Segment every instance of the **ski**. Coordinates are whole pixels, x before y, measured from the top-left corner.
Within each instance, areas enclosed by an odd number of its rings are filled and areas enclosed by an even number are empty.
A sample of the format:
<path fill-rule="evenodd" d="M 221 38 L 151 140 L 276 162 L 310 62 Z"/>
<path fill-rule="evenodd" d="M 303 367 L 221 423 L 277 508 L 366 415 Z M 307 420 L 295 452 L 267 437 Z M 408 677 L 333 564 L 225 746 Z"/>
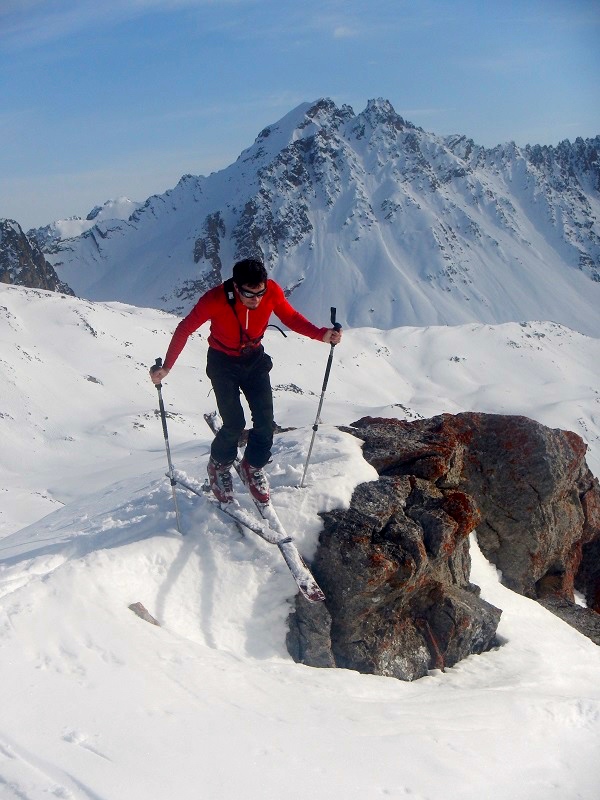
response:
<path fill-rule="evenodd" d="M 219 502 L 215 496 L 210 493 L 206 492 L 201 488 L 194 486 L 183 478 L 176 470 L 174 478 L 177 485 L 198 496 L 206 500 L 222 512 L 245 528 L 256 534 L 271 544 L 279 544 L 283 538 L 271 529 L 268 525 L 263 524 L 244 509 L 235 498 L 226 503 Z"/>
<path fill-rule="evenodd" d="M 238 501 L 234 499 L 226 503 L 221 503 L 213 496 L 194 486 L 183 478 L 176 472 L 174 478 L 177 485 L 204 499 L 235 522 L 241 532 L 245 529 L 254 533 L 270 544 L 276 545 L 280 551 L 302 595 L 311 602 L 321 602 L 326 598 L 288 535 L 282 530 L 274 530 L 269 524 L 262 523 L 240 506 Z"/>
<path fill-rule="evenodd" d="M 267 525 L 262 526 L 253 517 L 249 517 L 255 526 L 260 525 L 261 533 L 249 525 L 245 525 L 267 541 L 277 545 L 301 592 L 306 599 L 312 602 L 321 602 L 325 600 L 325 596 L 290 536 L 286 532 L 271 502 L 263 503 L 257 500 L 249 493 L 261 517 Z M 216 411 L 209 414 L 204 414 L 204 419 L 215 436 L 220 427 Z M 239 459 L 235 460 L 234 467 L 243 484 L 240 472 Z M 224 509 L 232 503 L 222 504 L 215 499 L 217 506 L 227 513 L 231 513 Z M 240 507 L 238 502 L 234 500 L 233 502 L 245 514 L 247 513 Z M 265 528 L 268 532 L 269 539 L 264 533 Z M 241 524 L 245 524 L 239 516 L 238 518 Z"/>

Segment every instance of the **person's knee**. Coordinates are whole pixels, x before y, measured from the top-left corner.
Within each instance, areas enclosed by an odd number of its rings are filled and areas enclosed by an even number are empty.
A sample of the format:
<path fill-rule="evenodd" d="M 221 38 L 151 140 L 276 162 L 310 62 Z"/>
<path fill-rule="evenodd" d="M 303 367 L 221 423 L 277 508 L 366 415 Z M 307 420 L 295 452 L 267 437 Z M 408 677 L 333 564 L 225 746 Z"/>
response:
<path fill-rule="evenodd" d="M 235 410 L 224 413 L 221 413 L 222 425 L 222 429 L 228 431 L 237 432 L 239 433 L 244 430 L 246 422 L 243 410 L 240 409 L 239 411 Z"/>

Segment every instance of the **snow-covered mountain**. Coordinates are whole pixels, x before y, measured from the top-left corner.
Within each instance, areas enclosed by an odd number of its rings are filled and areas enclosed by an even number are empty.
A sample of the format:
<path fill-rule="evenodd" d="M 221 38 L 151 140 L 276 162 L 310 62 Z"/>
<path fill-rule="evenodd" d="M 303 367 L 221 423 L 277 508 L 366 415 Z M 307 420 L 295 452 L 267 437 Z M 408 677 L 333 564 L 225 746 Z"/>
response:
<path fill-rule="evenodd" d="M 361 114 L 327 100 L 302 105 L 263 130 L 232 166 L 208 176 L 184 176 L 173 190 L 151 198 L 126 220 L 100 221 L 77 238 L 61 242 L 50 257 L 60 275 L 79 295 L 96 300 L 116 300 L 181 312 L 188 311 L 198 294 L 229 275 L 234 260 L 246 256 L 261 256 L 300 310 L 319 323 L 326 321 L 333 304 L 345 325 L 390 328 L 400 325 L 455 324 L 474 321 L 493 323 L 547 318 L 596 336 L 600 331 L 600 138 L 561 142 L 557 147 L 504 145 L 488 150 L 461 136 L 439 137 L 412 125 L 397 114 L 387 100 L 371 100 Z"/>
<path fill-rule="evenodd" d="M 537 603 L 505 589 L 473 539 L 471 580 L 482 588 L 482 598 L 502 609 L 499 647 L 411 683 L 339 669 L 313 669 L 293 662 L 285 647 L 286 621 L 296 587 L 277 550 L 258 539 L 240 538 L 232 525 L 196 496 L 178 495 L 185 536 L 177 534 L 156 393 L 146 369 L 164 350 L 178 319 L 164 312 L 114 303 L 96 303 L 45 291 L 0 285 L 0 380 L 3 387 L 0 426 L 0 797 L 15 798 L 61 797 L 76 800 L 232 800 L 426 798 L 453 800 L 597 800 L 600 784 L 596 766 L 600 737 L 600 649 Z M 273 356 L 276 417 L 281 426 L 297 428 L 277 436 L 269 472 L 276 508 L 305 556 L 311 557 L 322 522 L 318 511 L 347 506 L 355 484 L 374 477 L 356 438 L 337 429 L 366 414 L 412 418 L 469 409 L 527 415 L 550 426 L 575 430 L 589 443 L 588 462 L 596 475 L 600 470 L 600 340 L 545 322 L 447 327 L 348 330 L 335 356 L 305 490 L 298 487 L 310 441 L 328 349 L 323 343 L 269 331 L 265 343 Z M 204 371 L 207 338 L 194 334 L 163 386 L 174 465 L 194 480 L 204 476 L 211 434 L 201 417 L 214 403 Z M 127 608 L 142 601 L 163 627 L 145 624 Z"/>
<path fill-rule="evenodd" d="M 52 252 L 61 241 L 78 237 L 98 223 L 114 220 L 126 220 L 143 204 L 131 200 L 124 196 L 108 200 L 101 205 L 95 206 L 85 218 L 75 216 L 53 222 L 42 227 L 30 229 L 27 233 L 28 238 L 36 243 L 48 253 Z"/>

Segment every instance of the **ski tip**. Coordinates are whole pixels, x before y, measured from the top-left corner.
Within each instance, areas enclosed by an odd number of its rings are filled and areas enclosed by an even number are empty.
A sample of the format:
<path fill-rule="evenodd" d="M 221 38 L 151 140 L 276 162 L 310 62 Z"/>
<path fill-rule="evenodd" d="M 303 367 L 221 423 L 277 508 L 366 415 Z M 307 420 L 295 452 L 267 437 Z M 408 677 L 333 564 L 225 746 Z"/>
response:
<path fill-rule="evenodd" d="M 318 586 L 313 585 L 309 586 L 304 586 L 300 588 L 302 594 L 304 598 L 310 602 L 315 603 L 322 602 L 326 600 L 325 594 L 323 592 Z"/>

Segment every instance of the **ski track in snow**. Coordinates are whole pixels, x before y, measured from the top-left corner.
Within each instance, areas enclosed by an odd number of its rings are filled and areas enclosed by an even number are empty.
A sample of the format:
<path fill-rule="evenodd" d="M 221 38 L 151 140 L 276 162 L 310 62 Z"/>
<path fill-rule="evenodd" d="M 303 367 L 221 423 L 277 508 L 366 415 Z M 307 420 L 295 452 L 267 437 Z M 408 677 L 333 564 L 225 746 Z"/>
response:
<path fill-rule="evenodd" d="M 286 622 L 296 587 L 276 548 L 251 535 L 243 537 L 199 497 L 178 493 L 185 535 L 177 534 L 156 396 L 146 369 L 164 349 L 177 320 L 160 312 L 69 299 L 0 286 L 0 302 L 9 309 L 0 369 L 7 391 L 2 410 L 0 592 L 0 797 L 4 800 L 56 797 L 78 800 L 248 799 L 269 800 L 409 798 L 413 800 L 598 800 L 600 784 L 596 763 L 600 745 L 600 649 L 535 603 L 505 589 L 472 538 L 472 577 L 485 599 L 503 609 L 498 648 L 410 684 L 344 670 L 316 670 L 292 663 L 285 647 Z M 527 414 L 551 426 L 574 429 L 589 442 L 588 463 L 598 473 L 600 342 L 551 323 L 347 332 L 335 358 L 305 491 L 298 488 L 310 440 L 328 348 L 308 340 L 269 338 L 278 423 L 298 429 L 277 436 L 270 472 L 275 506 L 306 558 L 311 559 L 320 529 L 319 511 L 349 504 L 354 486 L 376 475 L 361 457 L 359 440 L 337 429 L 366 414 L 409 418 L 470 409 Z M 174 465 L 192 480 L 203 480 L 210 435 L 201 415 L 213 408 L 204 371 L 205 341 L 194 337 L 164 387 Z M 127 608 L 140 600 L 162 626 L 145 624 Z"/>

